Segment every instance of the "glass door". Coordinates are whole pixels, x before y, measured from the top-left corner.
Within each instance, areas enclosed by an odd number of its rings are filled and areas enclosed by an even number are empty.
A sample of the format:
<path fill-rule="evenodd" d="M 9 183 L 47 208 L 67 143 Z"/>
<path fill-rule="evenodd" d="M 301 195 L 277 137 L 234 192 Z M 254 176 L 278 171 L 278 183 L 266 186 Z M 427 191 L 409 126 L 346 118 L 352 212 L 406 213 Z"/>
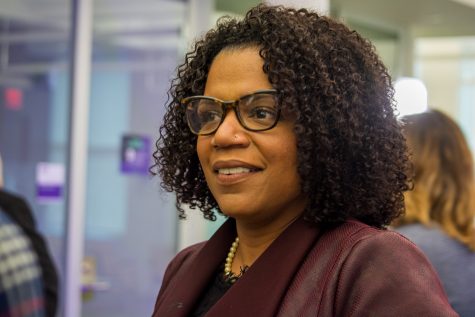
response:
<path fill-rule="evenodd" d="M 186 1 L 141 1 L 98 1 L 94 2 L 93 43 L 93 56 L 91 72 L 91 89 L 87 173 L 84 264 L 87 274 L 84 278 L 82 315 L 87 317 L 120 316 L 146 316 L 151 314 L 166 266 L 175 252 L 176 230 L 176 214 L 173 196 L 168 196 L 161 191 L 158 177 L 151 177 L 148 172 L 159 127 L 164 111 L 171 76 L 178 62 L 178 52 L 183 42 L 182 35 L 186 6 Z"/>
<path fill-rule="evenodd" d="M 0 0 L 0 154 L 3 161 L 4 189 L 25 198 L 31 207 L 40 232 L 45 236 L 59 274 L 60 280 L 64 277 L 65 220 L 66 216 L 65 197 L 67 190 L 65 181 L 68 144 L 69 96 L 70 32 L 70 1 L 30 0 Z"/>

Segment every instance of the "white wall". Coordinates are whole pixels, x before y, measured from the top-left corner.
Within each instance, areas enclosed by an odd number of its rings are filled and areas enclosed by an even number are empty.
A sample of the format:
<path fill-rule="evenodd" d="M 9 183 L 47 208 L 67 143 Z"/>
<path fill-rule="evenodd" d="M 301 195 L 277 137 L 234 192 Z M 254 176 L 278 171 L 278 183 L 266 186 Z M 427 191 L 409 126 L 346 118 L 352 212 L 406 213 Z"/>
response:
<path fill-rule="evenodd" d="M 438 109 L 446 113 L 455 119 L 461 126 L 471 146 L 473 152 L 475 152 L 475 103 L 475 37 L 451 37 L 449 38 L 421 38 L 416 40 L 415 51 L 415 76 L 421 79 L 426 85 L 428 92 L 428 102 L 430 107 Z"/>

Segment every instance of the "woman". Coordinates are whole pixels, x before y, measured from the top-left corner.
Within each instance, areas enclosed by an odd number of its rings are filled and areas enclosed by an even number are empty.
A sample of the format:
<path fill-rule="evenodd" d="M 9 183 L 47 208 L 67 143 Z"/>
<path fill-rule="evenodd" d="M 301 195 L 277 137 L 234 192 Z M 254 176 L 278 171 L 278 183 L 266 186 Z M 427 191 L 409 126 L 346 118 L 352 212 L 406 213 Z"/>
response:
<path fill-rule="evenodd" d="M 216 211 L 229 218 L 209 241 L 192 246 L 180 252 L 168 266 L 155 307 L 154 316 L 405 316 L 420 314 L 435 316 L 454 316 L 435 272 L 421 252 L 399 234 L 386 231 L 384 227 L 403 210 L 403 191 L 408 188 L 406 147 L 392 108 L 392 90 L 389 76 L 369 43 L 339 23 L 310 11 L 260 5 L 249 11 L 243 20 L 223 19 L 187 55 L 170 90 L 171 98 L 154 155 L 165 189 L 175 192 L 180 215 L 184 218 L 183 203 L 202 211 L 205 219 L 214 220 Z"/>
<path fill-rule="evenodd" d="M 428 257 L 438 273 L 453 308 L 462 316 L 475 316 L 475 184 L 473 158 L 462 132 L 457 123 L 440 111 L 432 110 L 402 118 L 405 124 L 404 132 L 411 150 L 414 173 L 414 189 L 405 193 L 406 215 L 395 222 L 398 231 L 418 245 Z"/>

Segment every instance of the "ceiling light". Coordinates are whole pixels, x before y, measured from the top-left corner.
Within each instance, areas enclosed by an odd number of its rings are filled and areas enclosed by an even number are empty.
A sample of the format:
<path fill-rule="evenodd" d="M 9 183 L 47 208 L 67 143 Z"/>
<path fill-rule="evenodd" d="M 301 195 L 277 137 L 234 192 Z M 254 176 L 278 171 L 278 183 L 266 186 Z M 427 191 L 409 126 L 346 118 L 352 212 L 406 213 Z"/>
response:
<path fill-rule="evenodd" d="M 398 116 L 403 116 L 411 114 L 418 113 L 426 111 L 428 107 L 428 103 L 427 90 L 423 82 L 417 78 L 403 77 L 396 80 L 394 85 L 395 93 L 396 107 L 399 113 Z"/>

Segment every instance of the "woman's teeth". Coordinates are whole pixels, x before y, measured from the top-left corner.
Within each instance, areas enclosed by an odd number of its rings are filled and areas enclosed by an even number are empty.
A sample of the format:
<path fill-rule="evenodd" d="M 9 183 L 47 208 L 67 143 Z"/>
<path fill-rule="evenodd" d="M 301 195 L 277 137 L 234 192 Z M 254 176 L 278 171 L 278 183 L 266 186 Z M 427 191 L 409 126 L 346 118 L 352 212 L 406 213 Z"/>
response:
<path fill-rule="evenodd" d="M 234 174 L 247 173 L 251 172 L 251 170 L 250 168 L 240 167 L 236 167 L 232 168 L 222 168 L 218 169 L 218 173 L 221 174 L 231 175 Z"/>

